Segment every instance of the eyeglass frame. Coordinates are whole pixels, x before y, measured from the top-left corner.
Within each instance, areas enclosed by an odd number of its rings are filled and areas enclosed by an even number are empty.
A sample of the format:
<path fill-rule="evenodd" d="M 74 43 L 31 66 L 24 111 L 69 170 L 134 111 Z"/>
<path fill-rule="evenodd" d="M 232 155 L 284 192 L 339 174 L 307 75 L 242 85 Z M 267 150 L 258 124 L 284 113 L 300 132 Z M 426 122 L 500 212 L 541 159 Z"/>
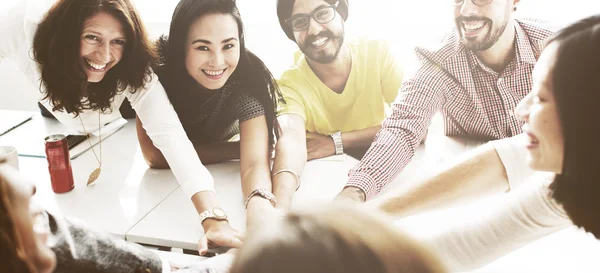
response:
<path fill-rule="evenodd" d="M 470 0 L 473 4 L 479 7 L 485 6 L 490 4 L 493 0 L 486 0 L 489 1 L 485 4 L 480 5 L 474 2 L 477 0 Z M 458 7 L 463 5 L 466 0 L 461 0 L 460 4 L 455 2 L 453 5 L 454 7 Z"/>
<path fill-rule="evenodd" d="M 324 6 L 317 8 L 310 13 L 309 14 L 303 13 L 305 14 L 297 14 L 283 21 L 285 21 L 285 22 L 292 30 L 297 32 L 307 30 L 310 26 L 310 20 L 312 19 L 316 22 L 320 24 L 324 24 L 328 23 L 332 21 L 336 18 L 337 8 L 339 1 L 336 1 L 336 3 L 328 6 Z M 315 16 L 317 12 L 328 8 L 332 8 L 334 11 L 334 15 L 331 20 L 330 20 L 326 22 L 319 22 Z M 301 18 L 304 17 L 308 17 L 309 19 L 309 23 L 308 23 L 306 28 L 298 30 L 294 30 L 294 29 L 291 23 L 292 20 L 297 18 Z"/>

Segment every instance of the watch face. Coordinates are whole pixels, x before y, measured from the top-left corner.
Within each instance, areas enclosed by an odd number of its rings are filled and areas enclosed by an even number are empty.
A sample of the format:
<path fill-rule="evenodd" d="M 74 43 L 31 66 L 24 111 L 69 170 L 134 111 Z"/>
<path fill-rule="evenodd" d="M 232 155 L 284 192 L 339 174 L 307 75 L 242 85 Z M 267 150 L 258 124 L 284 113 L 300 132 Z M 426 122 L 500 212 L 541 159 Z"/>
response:
<path fill-rule="evenodd" d="M 213 211 L 214 216 L 218 217 L 219 218 L 226 218 L 226 214 L 223 209 L 219 208 L 213 208 L 212 213 Z"/>

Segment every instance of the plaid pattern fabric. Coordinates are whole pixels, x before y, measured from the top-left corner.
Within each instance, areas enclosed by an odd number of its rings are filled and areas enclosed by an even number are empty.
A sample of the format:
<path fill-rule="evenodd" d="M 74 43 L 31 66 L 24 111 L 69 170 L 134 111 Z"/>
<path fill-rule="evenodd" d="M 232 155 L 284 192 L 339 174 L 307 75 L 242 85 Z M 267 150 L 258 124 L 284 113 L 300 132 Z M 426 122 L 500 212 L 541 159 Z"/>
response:
<path fill-rule="evenodd" d="M 445 135 L 474 137 L 488 140 L 504 138 L 520 134 L 522 123 L 513 114 L 513 110 L 521 99 L 532 89 L 532 70 L 543 47 L 544 40 L 551 35 L 554 31 L 541 25 L 537 22 L 516 20 L 515 57 L 501 73 L 497 73 L 482 63 L 471 50 L 466 49 L 460 42 L 457 29 L 444 38 L 443 43 L 435 49 L 416 48 L 415 52 L 421 65 L 414 75 L 403 83 L 393 107 L 393 113 L 383 124 L 370 148 L 361 161 L 350 171 L 348 186 L 358 187 L 364 191 L 369 199 L 376 195 L 388 183 L 401 172 L 412 157 L 420 141 L 424 137 L 432 116 L 438 111 L 443 111 Z"/>

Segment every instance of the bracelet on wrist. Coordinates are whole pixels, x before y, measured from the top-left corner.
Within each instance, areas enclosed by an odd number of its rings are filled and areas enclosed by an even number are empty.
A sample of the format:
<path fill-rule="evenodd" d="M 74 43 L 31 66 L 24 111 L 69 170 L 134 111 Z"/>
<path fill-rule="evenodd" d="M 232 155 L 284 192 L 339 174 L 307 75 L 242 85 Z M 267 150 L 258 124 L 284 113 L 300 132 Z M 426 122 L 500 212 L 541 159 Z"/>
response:
<path fill-rule="evenodd" d="M 272 177 L 273 178 L 277 175 L 281 173 L 286 172 L 293 174 L 296 178 L 297 182 L 297 186 L 295 190 L 296 191 L 298 190 L 301 184 L 301 179 L 300 177 L 294 170 L 290 169 L 281 169 L 273 174 Z"/>

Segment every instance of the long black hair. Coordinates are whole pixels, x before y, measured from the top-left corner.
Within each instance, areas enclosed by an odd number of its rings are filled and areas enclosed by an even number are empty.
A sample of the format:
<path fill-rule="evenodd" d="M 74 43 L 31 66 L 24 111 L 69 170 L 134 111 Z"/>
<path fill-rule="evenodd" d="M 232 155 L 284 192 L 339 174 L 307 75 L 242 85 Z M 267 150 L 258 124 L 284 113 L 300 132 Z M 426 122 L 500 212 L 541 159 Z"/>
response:
<path fill-rule="evenodd" d="M 188 73 L 185 66 L 185 45 L 190 27 L 198 18 L 210 14 L 224 14 L 231 15 L 236 21 L 238 26 L 240 50 L 240 58 L 237 68 L 227 81 L 238 81 L 251 95 L 257 99 L 264 109 L 269 133 L 269 143 L 273 144 L 279 130 L 275 117 L 277 102 L 283 100 L 278 86 L 273 76 L 264 63 L 254 54 L 245 47 L 244 27 L 235 0 L 181 0 L 173 13 L 167 44 L 161 47 L 161 55 L 165 57 L 161 61 L 166 68 L 158 74 L 167 78 L 166 91 L 176 110 L 184 109 L 188 99 L 199 85 Z"/>
<path fill-rule="evenodd" d="M 564 140 L 564 156 L 561 174 L 557 175 L 550 187 L 552 191 L 552 197 L 561 204 L 574 224 L 593 234 L 600 240 L 600 174 L 597 160 L 600 155 L 600 145 L 598 141 L 600 134 L 600 72 L 600 16 L 593 16 L 581 20 L 565 28 L 556 34 L 548 43 L 557 43 L 558 47 L 555 62 L 551 72 L 552 78 L 552 91 L 556 102 Z"/>

